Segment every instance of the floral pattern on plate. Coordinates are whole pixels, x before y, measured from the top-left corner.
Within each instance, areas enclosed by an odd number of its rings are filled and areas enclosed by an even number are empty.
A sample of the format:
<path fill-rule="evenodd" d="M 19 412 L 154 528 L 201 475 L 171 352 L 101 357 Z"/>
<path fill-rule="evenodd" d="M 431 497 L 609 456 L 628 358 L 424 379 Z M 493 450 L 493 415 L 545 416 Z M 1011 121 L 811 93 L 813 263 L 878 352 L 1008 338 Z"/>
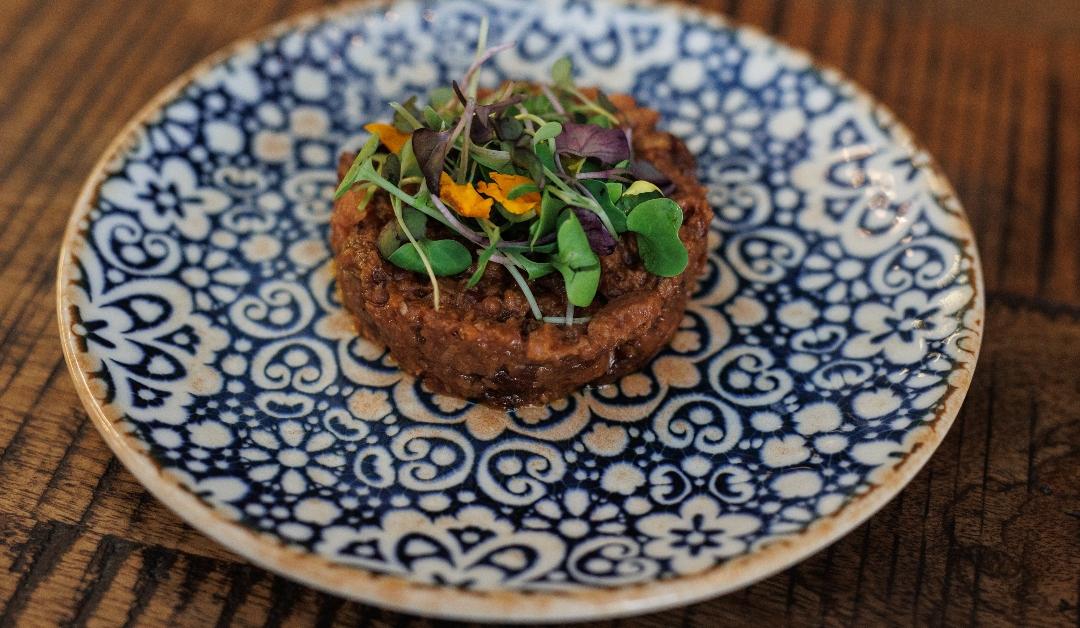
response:
<path fill-rule="evenodd" d="M 968 226 L 948 186 L 889 113 L 872 105 L 838 76 L 762 36 L 670 8 L 566 0 L 558 10 L 532 2 L 492 0 L 353 9 L 246 46 L 197 76 L 146 122 L 108 166 L 92 203 L 77 217 L 61 276 L 63 326 L 97 402 L 148 458 L 224 517 L 292 548 L 376 573 L 464 589 L 563 592 L 670 579 L 706 572 L 784 539 L 792 539 L 873 489 L 936 426 L 948 395 L 963 394 L 977 355 L 982 317 L 978 266 Z M 580 82 L 628 92 L 662 113 L 665 126 L 688 140 L 716 213 L 707 272 L 672 345 L 642 372 L 541 409 L 502 412 L 431 393 L 397 369 L 385 351 L 358 338 L 336 298 L 327 234 L 338 153 L 363 141 L 362 121 L 389 114 L 386 103 L 449 81 L 465 71 L 481 15 L 491 15 L 494 41 L 517 41 L 481 76 L 488 85 L 508 77 L 541 79 L 555 58 L 572 54 Z"/>

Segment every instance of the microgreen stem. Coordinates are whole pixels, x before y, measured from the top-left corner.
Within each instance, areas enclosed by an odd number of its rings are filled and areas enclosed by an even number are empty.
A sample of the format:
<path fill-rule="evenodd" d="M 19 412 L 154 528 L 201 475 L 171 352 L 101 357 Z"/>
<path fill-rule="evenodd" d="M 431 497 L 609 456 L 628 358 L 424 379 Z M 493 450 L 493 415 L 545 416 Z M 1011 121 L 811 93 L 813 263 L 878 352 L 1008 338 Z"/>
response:
<path fill-rule="evenodd" d="M 504 241 L 499 244 L 500 248 L 507 249 L 519 249 L 530 250 L 536 246 L 547 244 L 555 241 L 556 237 L 555 233 L 550 233 L 540 238 L 535 243 L 532 243 L 528 240 Z"/>
<path fill-rule="evenodd" d="M 515 115 L 515 119 L 526 121 L 530 121 L 535 123 L 540 126 L 542 126 L 548 122 L 536 115 L 527 111 L 522 113 Z"/>
<path fill-rule="evenodd" d="M 361 169 L 360 174 L 364 180 L 384 190 L 391 195 L 400 199 L 405 203 L 447 226 L 451 228 L 454 228 L 441 213 L 422 203 L 415 197 L 408 194 L 378 174 L 369 164 L 365 164 Z"/>
<path fill-rule="evenodd" d="M 622 176 L 629 174 L 629 170 L 622 168 L 616 168 L 602 171 L 578 173 L 576 176 L 577 179 L 609 179 Z"/>
<path fill-rule="evenodd" d="M 568 318 L 559 316 L 560 317 L 542 317 L 543 322 L 555 324 L 564 324 L 568 326 L 576 324 L 582 324 L 587 323 L 592 319 L 589 317 L 580 317 L 569 319 Z"/>
<path fill-rule="evenodd" d="M 475 244 L 482 246 L 488 245 L 485 240 L 481 235 L 470 229 L 460 222 L 446 206 L 437 196 L 433 195 L 431 197 L 433 203 L 446 221 L 446 224 L 456 231 L 461 235 Z"/>
<path fill-rule="evenodd" d="M 479 66 L 478 61 L 482 63 L 483 54 L 482 51 L 486 48 L 489 28 L 489 20 L 486 15 L 481 18 L 477 42 L 476 57 L 473 64 L 477 69 Z M 478 76 L 475 69 L 471 66 L 467 72 L 463 83 L 470 98 L 475 99 L 478 86 Z"/>
<path fill-rule="evenodd" d="M 571 188 L 557 175 L 545 167 L 544 171 L 546 176 L 556 184 L 560 189 L 556 190 L 552 189 L 550 193 L 569 205 L 582 207 L 591 211 L 597 215 L 606 229 L 613 235 L 618 234 L 606 213 L 596 200 L 589 194 L 584 194 Z"/>
<path fill-rule="evenodd" d="M 418 120 L 402 105 L 396 102 L 391 102 L 390 106 L 408 122 L 414 128 L 410 129 L 414 131 L 416 130 L 425 126 Z"/>
<path fill-rule="evenodd" d="M 542 92 L 548 99 L 557 113 L 564 116 L 566 115 L 566 110 L 556 96 L 548 86 L 541 83 L 540 88 Z"/>
<path fill-rule="evenodd" d="M 395 197 L 391 199 L 392 207 L 399 226 L 417 252 L 423 264 L 428 275 L 433 288 L 433 294 L 434 308 L 437 312 L 440 307 L 440 290 L 438 281 L 435 275 L 429 259 L 407 226 L 403 218 L 401 208 L 401 200 Z"/>
<path fill-rule="evenodd" d="M 469 148 L 470 152 L 481 156 L 490 159 L 510 161 L 511 157 L 509 152 L 496 149 L 491 149 L 471 144 Z"/>
<path fill-rule="evenodd" d="M 422 210 L 423 205 L 419 200 L 400 189 L 400 188 L 378 174 L 370 164 L 370 162 L 366 162 L 361 168 L 358 174 L 364 179 L 388 192 L 388 193 L 413 207 Z"/>
<path fill-rule="evenodd" d="M 566 325 L 569 326 L 571 325 L 574 318 L 574 304 L 568 300 L 567 302 L 566 319 Z"/>
<path fill-rule="evenodd" d="M 500 52 L 513 48 L 517 42 L 507 42 L 491 48 L 477 57 L 469 68 L 462 83 L 467 87 L 469 97 L 475 98 L 478 88 L 479 75 L 478 70 L 484 63 Z"/>
<path fill-rule="evenodd" d="M 618 118 L 608 111 L 594 102 L 578 89 L 576 88 L 564 88 L 580 100 L 586 107 L 607 118 L 618 127 L 620 125 Z"/>
<path fill-rule="evenodd" d="M 504 264 L 504 266 L 518 284 L 529 305 L 533 315 L 538 320 L 543 320 L 543 316 L 532 292 L 529 288 L 525 280 L 517 269 L 511 264 Z"/>
<path fill-rule="evenodd" d="M 465 106 L 464 111 L 462 116 L 448 140 L 450 145 L 454 145 L 458 136 L 464 132 L 463 146 L 468 147 L 468 127 L 471 122 L 475 108 L 477 102 L 473 99 L 469 99 Z M 465 149 L 461 154 L 458 164 L 458 172 L 459 176 L 463 174 L 468 153 Z M 459 178 L 456 182 L 460 183 L 462 182 Z"/>

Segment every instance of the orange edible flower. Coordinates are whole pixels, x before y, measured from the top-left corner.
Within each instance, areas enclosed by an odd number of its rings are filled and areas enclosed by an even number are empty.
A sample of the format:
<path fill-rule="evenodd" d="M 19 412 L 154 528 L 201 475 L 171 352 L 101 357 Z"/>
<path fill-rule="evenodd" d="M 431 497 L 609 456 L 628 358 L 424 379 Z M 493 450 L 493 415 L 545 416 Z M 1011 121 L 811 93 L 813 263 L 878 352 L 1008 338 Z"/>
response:
<path fill-rule="evenodd" d="M 525 214 L 537 208 L 541 200 L 539 192 L 529 192 L 512 199 L 508 198 L 512 190 L 523 184 L 534 183 L 531 178 L 519 175 L 491 172 L 493 183 L 479 182 L 476 188 L 482 193 L 498 202 L 509 212 L 516 215 Z"/>
<path fill-rule="evenodd" d="M 407 141 L 410 139 L 411 135 L 400 131 L 392 125 L 381 123 L 371 123 L 362 127 L 367 131 L 378 136 L 381 143 L 388 147 L 395 154 L 399 153 Z"/>
<path fill-rule="evenodd" d="M 489 218 L 493 202 L 490 198 L 483 198 L 470 183 L 457 184 L 443 171 L 440 177 L 440 198 L 453 208 L 460 215 L 473 218 Z"/>

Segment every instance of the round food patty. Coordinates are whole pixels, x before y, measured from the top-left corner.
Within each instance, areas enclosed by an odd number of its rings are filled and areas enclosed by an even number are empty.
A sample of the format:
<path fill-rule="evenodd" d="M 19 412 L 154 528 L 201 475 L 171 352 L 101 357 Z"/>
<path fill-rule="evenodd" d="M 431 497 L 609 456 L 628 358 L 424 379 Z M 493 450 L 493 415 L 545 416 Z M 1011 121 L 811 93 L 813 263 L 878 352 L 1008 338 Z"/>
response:
<path fill-rule="evenodd" d="M 624 124 L 632 128 L 634 153 L 648 160 L 673 181 L 674 191 L 667 195 L 683 209 L 684 219 L 679 235 L 689 254 L 689 264 L 680 276 L 665 278 L 647 272 L 638 255 L 634 233 L 623 234 L 614 253 L 601 257 L 601 282 L 592 306 L 575 310 L 575 317 L 589 317 L 588 322 L 571 325 L 537 322 L 517 284 L 501 265 L 489 264 L 479 284 L 472 288 L 465 287 L 476 266 L 457 276 L 440 278 L 440 310 L 435 311 L 428 276 L 396 267 L 381 256 L 376 242 L 383 226 L 394 219 L 387 194 L 379 192 L 362 215 L 357 209 L 361 192 L 352 189 L 335 203 L 330 232 L 338 282 L 344 304 L 364 337 L 386 346 L 399 365 L 433 391 L 503 407 L 540 404 L 559 399 L 588 384 L 606 383 L 639 369 L 667 344 L 677 329 L 705 262 L 708 225 L 712 214 L 703 188 L 695 177 L 695 160 L 678 137 L 656 130 L 657 112 L 635 106 L 628 97 L 618 99 Z M 541 311 L 547 316 L 563 316 L 568 306 L 562 277 L 556 273 L 530 283 Z M 348 169 L 354 155 L 341 155 L 339 177 Z M 442 227 L 431 225 L 429 234 Z"/>

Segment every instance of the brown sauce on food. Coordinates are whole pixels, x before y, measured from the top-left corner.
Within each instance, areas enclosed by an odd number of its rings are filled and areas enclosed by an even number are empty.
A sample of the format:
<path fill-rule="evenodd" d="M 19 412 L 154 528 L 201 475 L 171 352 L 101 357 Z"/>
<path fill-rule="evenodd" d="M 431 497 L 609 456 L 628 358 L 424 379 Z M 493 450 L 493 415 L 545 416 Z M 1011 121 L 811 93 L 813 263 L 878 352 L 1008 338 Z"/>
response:
<path fill-rule="evenodd" d="M 554 401 L 587 384 L 609 382 L 639 369 L 666 345 L 674 334 L 705 264 L 707 229 L 712 214 L 705 197 L 705 191 L 695 177 L 695 161 L 680 139 L 656 129 L 657 112 L 635 106 L 629 97 L 613 98 L 621 109 L 620 117 L 633 129 L 634 152 L 650 161 L 674 182 L 675 189 L 669 196 L 682 207 L 685 218 L 679 234 L 689 253 L 689 265 L 679 277 L 665 278 L 648 273 L 640 263 L 633 234 L 624 234 L 612 254 L 601 257 L 602 273 L 596 299 L 589 308 L 577 308 L 574 315 L 591 317 L 587 323 L 566 326 L 537 322 L 513 279 L 501 265 L 489 264 L 479 285 L 465 288 L 475 266 L 458 276 L 439 278 L 441 310 L 433 309 L 432 289 L 427 276 L 400 269 L 386 261 L 378 252 L 377 237 L 384 224 L 394 219 L 387 195 L 378 193 L 362 215 L 356 210 L 360 193 L 352 190 L 336 202 L 331 224 L 331 240 L 343 302 L 364 337 L 384 345 L 404 370 L 419 377 L 432 390 L 505 408 Z M 566 294 L 561 277 L 556 273 L 529 284 L 544 315 L 563 316 L 566 310 Z M 353 155 L 341 155 L 339 177 L 351 163 Z M 429 223 L 429 235 L 439 227 Z"/>

